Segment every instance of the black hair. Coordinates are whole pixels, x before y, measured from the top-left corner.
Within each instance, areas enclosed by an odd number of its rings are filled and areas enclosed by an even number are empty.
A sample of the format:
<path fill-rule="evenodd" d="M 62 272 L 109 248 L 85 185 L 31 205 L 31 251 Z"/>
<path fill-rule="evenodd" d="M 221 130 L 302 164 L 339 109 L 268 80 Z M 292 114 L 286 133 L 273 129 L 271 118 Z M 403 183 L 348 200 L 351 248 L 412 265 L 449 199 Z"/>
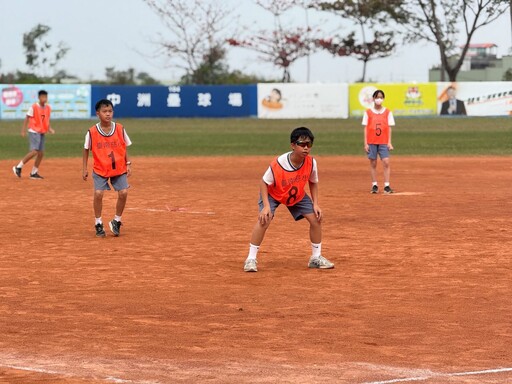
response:
<path fill-rule="evenodd" d="M 304 138 L 309 138 L 313 144 L 314 140 L 314 136 L 310 129 L 306 127 L 299 127 L 294 129 L 291 133 L 290 138 L 290 142 L 293 143 L 297 142 L 299 139 Z"/>
<path fill-rule="evenodd" d="M 100 99 L 95 105 L 95 110 L 98 111 L 99 111 L 102 106 L 109 106 L 113 108 L 113 104 L 110 100 L 106 99 Z"/>
<path fill-rule="evenodd" d="M 47 97 L 48 93 L 48 92 L 44 90 L 40 90 L 38 93 L 38 96 L 46 95 Z"/>
<path fill-rule="evenodd" d="M 278 88 L 274 88 L 273 87 L 272 92 L 276 92 L 279 96 L 279 100 L 281 100 L 282 96 L 281 92 Z"/>
<path fill-rule="evenodd" d="M 378 89 L 373 93 L 372 97 L 375 98 L 377 97 L 378 93 L 382 93 L 383 98 L 385 98 L 385 96 L 384 91 L 383 91 L 379 89 Z"/>

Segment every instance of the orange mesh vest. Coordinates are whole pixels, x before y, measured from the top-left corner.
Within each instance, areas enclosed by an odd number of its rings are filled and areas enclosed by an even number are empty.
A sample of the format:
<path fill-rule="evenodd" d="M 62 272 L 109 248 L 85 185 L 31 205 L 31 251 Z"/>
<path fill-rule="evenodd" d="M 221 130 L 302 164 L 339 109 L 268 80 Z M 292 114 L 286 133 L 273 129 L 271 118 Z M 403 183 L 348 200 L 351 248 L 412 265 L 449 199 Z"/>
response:
<path fill-rule="evenodd" d="M 292 206 L 302 200 L 306 194 L 305 187 L 309 180 L 313 169 L 313 160 L 311 156 L 307 156 L 299 169 L 292 171 L 288 171 L 283 168 L 276 158 L 270 165 L 274 179 L 274 183 L 268 186 L 268 192 L 277 201 L 288 206 Z"/>
<path fill-rule="evenodd" d="M 367 144 L 388 144 L 389 140 L 389 130 L 388 117 L 390 112 L 387 108 L 382 114 L 375 113 L 370 109 L 367 110 L 368 119 L 368 123 L 366 127 L 367 135 Z"/>
<path fill-rule="evenodd" d="M 29 117 L 29 123 L 28 127 L 38 133 L 43 134 L 47 133 L 49 129 L 50 123 L 49 125 L 50 119 L 51 109 L 49 105 L 47 104 L 42 108 L 39 103 L 35 103 L 32 107 L 33 111 L 33 116 Z"/>
<path fill-rule="evenodd" d="M 89 129 L 90 141 L 91 139 L 90 148 L 92 150 L 94 162 L 93 167 L 95 173 L 103 177 L 112 177 L 121 175 L 127 172 L 126 159 L 126 145 L 124 137 L 124 129 L 121 124 L 115 123 L 114 132 L 109 136 L 107 136 L 99 129 L 99 123 Z"/>

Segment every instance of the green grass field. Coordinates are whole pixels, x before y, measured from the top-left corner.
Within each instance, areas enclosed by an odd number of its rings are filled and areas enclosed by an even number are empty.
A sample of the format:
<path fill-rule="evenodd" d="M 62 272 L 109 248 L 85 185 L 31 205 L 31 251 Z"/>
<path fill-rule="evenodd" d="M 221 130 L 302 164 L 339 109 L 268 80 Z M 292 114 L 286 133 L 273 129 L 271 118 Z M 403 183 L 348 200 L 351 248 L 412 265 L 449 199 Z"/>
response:
<path fill-rule="evenodd" d="M 359 119 L 337 120 L 269 120 L 247 119 L 120 119 L 126 128 L 134 144 L 129 151 L 133 156 L 207 156 L 274 155 L 287 151 L 290 131 L 295 127 L 304 125 L 312 129 L 316 136 L 314 153 L 324 155 L 362 155 L 363 130 Z M 500 155 L 512 155 L 512 121 L 510 117 L 494 118 L 474 118 L 397 118 L 397 125 L 393 132 L 393 142 L 396 155 L 447 155 L 451 156 Z M 57 135 L 48 135 L 46 151 L 48 157 L 74 157 L 81 156 L 85 132 L 96 121 L 92 120 L 54 120 L 52 124 L 57 131 Z M 0 159 L 19 159 L 27 150 L 27 140 L 20 137 L 21 121 L 0 121 Z"/>

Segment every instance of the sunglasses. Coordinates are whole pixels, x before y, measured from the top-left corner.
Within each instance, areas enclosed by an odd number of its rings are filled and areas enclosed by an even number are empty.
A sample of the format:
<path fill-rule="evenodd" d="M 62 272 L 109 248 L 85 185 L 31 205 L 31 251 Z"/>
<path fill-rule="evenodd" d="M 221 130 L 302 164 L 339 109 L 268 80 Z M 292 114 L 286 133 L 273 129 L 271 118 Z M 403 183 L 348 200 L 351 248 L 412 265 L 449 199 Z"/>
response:
<path fill-rule="evenodd" d="M 303 148 L 307 147 L 310 148 L 313 146 L 313 143 L 310 141 L 305 142 L 301 141 L 296 141 L 295 144 Z"/>

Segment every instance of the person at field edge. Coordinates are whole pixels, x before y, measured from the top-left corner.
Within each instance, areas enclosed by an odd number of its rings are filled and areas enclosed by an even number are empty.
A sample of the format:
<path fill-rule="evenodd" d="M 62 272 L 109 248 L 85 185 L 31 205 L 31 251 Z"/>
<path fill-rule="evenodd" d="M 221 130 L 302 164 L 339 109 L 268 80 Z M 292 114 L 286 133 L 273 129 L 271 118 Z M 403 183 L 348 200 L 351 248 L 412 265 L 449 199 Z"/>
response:
<path fill-rule="evenodd" d="M 113 105 L 110 100 L 102 99 L 97 102 L 95 106 L 96 114 L 100 121 L 89 129 L 86 133 L 83 154 L 83 180 L 88 181 L 88 164 L 89 152 L 92 151 L 93 159 L 93 168 L 94 192 L 93 205 L 95 217 L 95 228 L 97 237 L 105 237 L 105 233 L 102 220 L 102 205 L 104 190 L 111 190 L 109 182 L 118 194 L 115 217 L 109 223 L 110 229 L 114 236 L 119 236 L 122 223 L 122 215 L 126 204 L 129 186 L 127 178 L 131 175 L 131 162 L 129 158 L 127 149 L 132 143 L 123 126 L 113 121 Z"/>
<path fill-rule="evenodd" d="M 304 218 L 310 223 L 310 236 L 312 251 L 308 266 L 310 268 L 330 269 L 334 268 L 334 264 L 322 256 L 321 248 L 322 244 L 322 211 L 319 206 L 318 179 L 318 172 L 316 160 L 311 157 L 310 153 L 314 140 L 314 134 L 306 127 L 300 127 L 293 130 L 290 137 L 292 151 L 281 155 L 271 163 L 260 182 L 259 217 L 253 229 L 248 255 L 244 265 L 244 272 L 257 272 L 257 255 L 265 234 L 274 216 L 276 208 L 282 203 L 286 206 L 296 222 Z M 306 183 L 309 187 L 311 198 L 306 193 Z"/>
<path fill-rule="evenodd" d="M 21 179 L 23 166 L 34 157 L 36 158 L 29 179 L 38 180 L 44 179 L 39 174 L 39 168 L 43 158 L 45 146 L 45 134 L 49 132 L 54 135 L 55 131 L 50 126 L 51 107 L 47 104 L 48 98 L 48 92 L 41 89 L 38 93 L 38 102 L 33 104 L 26 113 L 26 117 L 23 124 L 21 132 L 22 137 L 26 136 L 27 125 L 28 127 L 29 147 L 29 151 L 25 156 L 18 164 L 12 168 L 14 175 Z"/>
<path fill-rule="evenodd" d="M 394 192 L 390 185 L 390 151 L 394 149 L 392 143 L 392 131 L 391 127 L 395 125 L 394 117 L 391 111 L 382 105 L 385 98 L 385 93 L 381 90 L 376 90 L 373 94 L 373 107 L 366 110 L 362 120 L 362 125 L 365 126 L 364 133 L 364 149 L 370 162 L 370 167 L 372 182 L 371 194 L 377 194 L 379 190 L 377 179 L 377 157 L 379 156 L 383 165 L 384 171 L 384 194 L 390 194 Z"/>

